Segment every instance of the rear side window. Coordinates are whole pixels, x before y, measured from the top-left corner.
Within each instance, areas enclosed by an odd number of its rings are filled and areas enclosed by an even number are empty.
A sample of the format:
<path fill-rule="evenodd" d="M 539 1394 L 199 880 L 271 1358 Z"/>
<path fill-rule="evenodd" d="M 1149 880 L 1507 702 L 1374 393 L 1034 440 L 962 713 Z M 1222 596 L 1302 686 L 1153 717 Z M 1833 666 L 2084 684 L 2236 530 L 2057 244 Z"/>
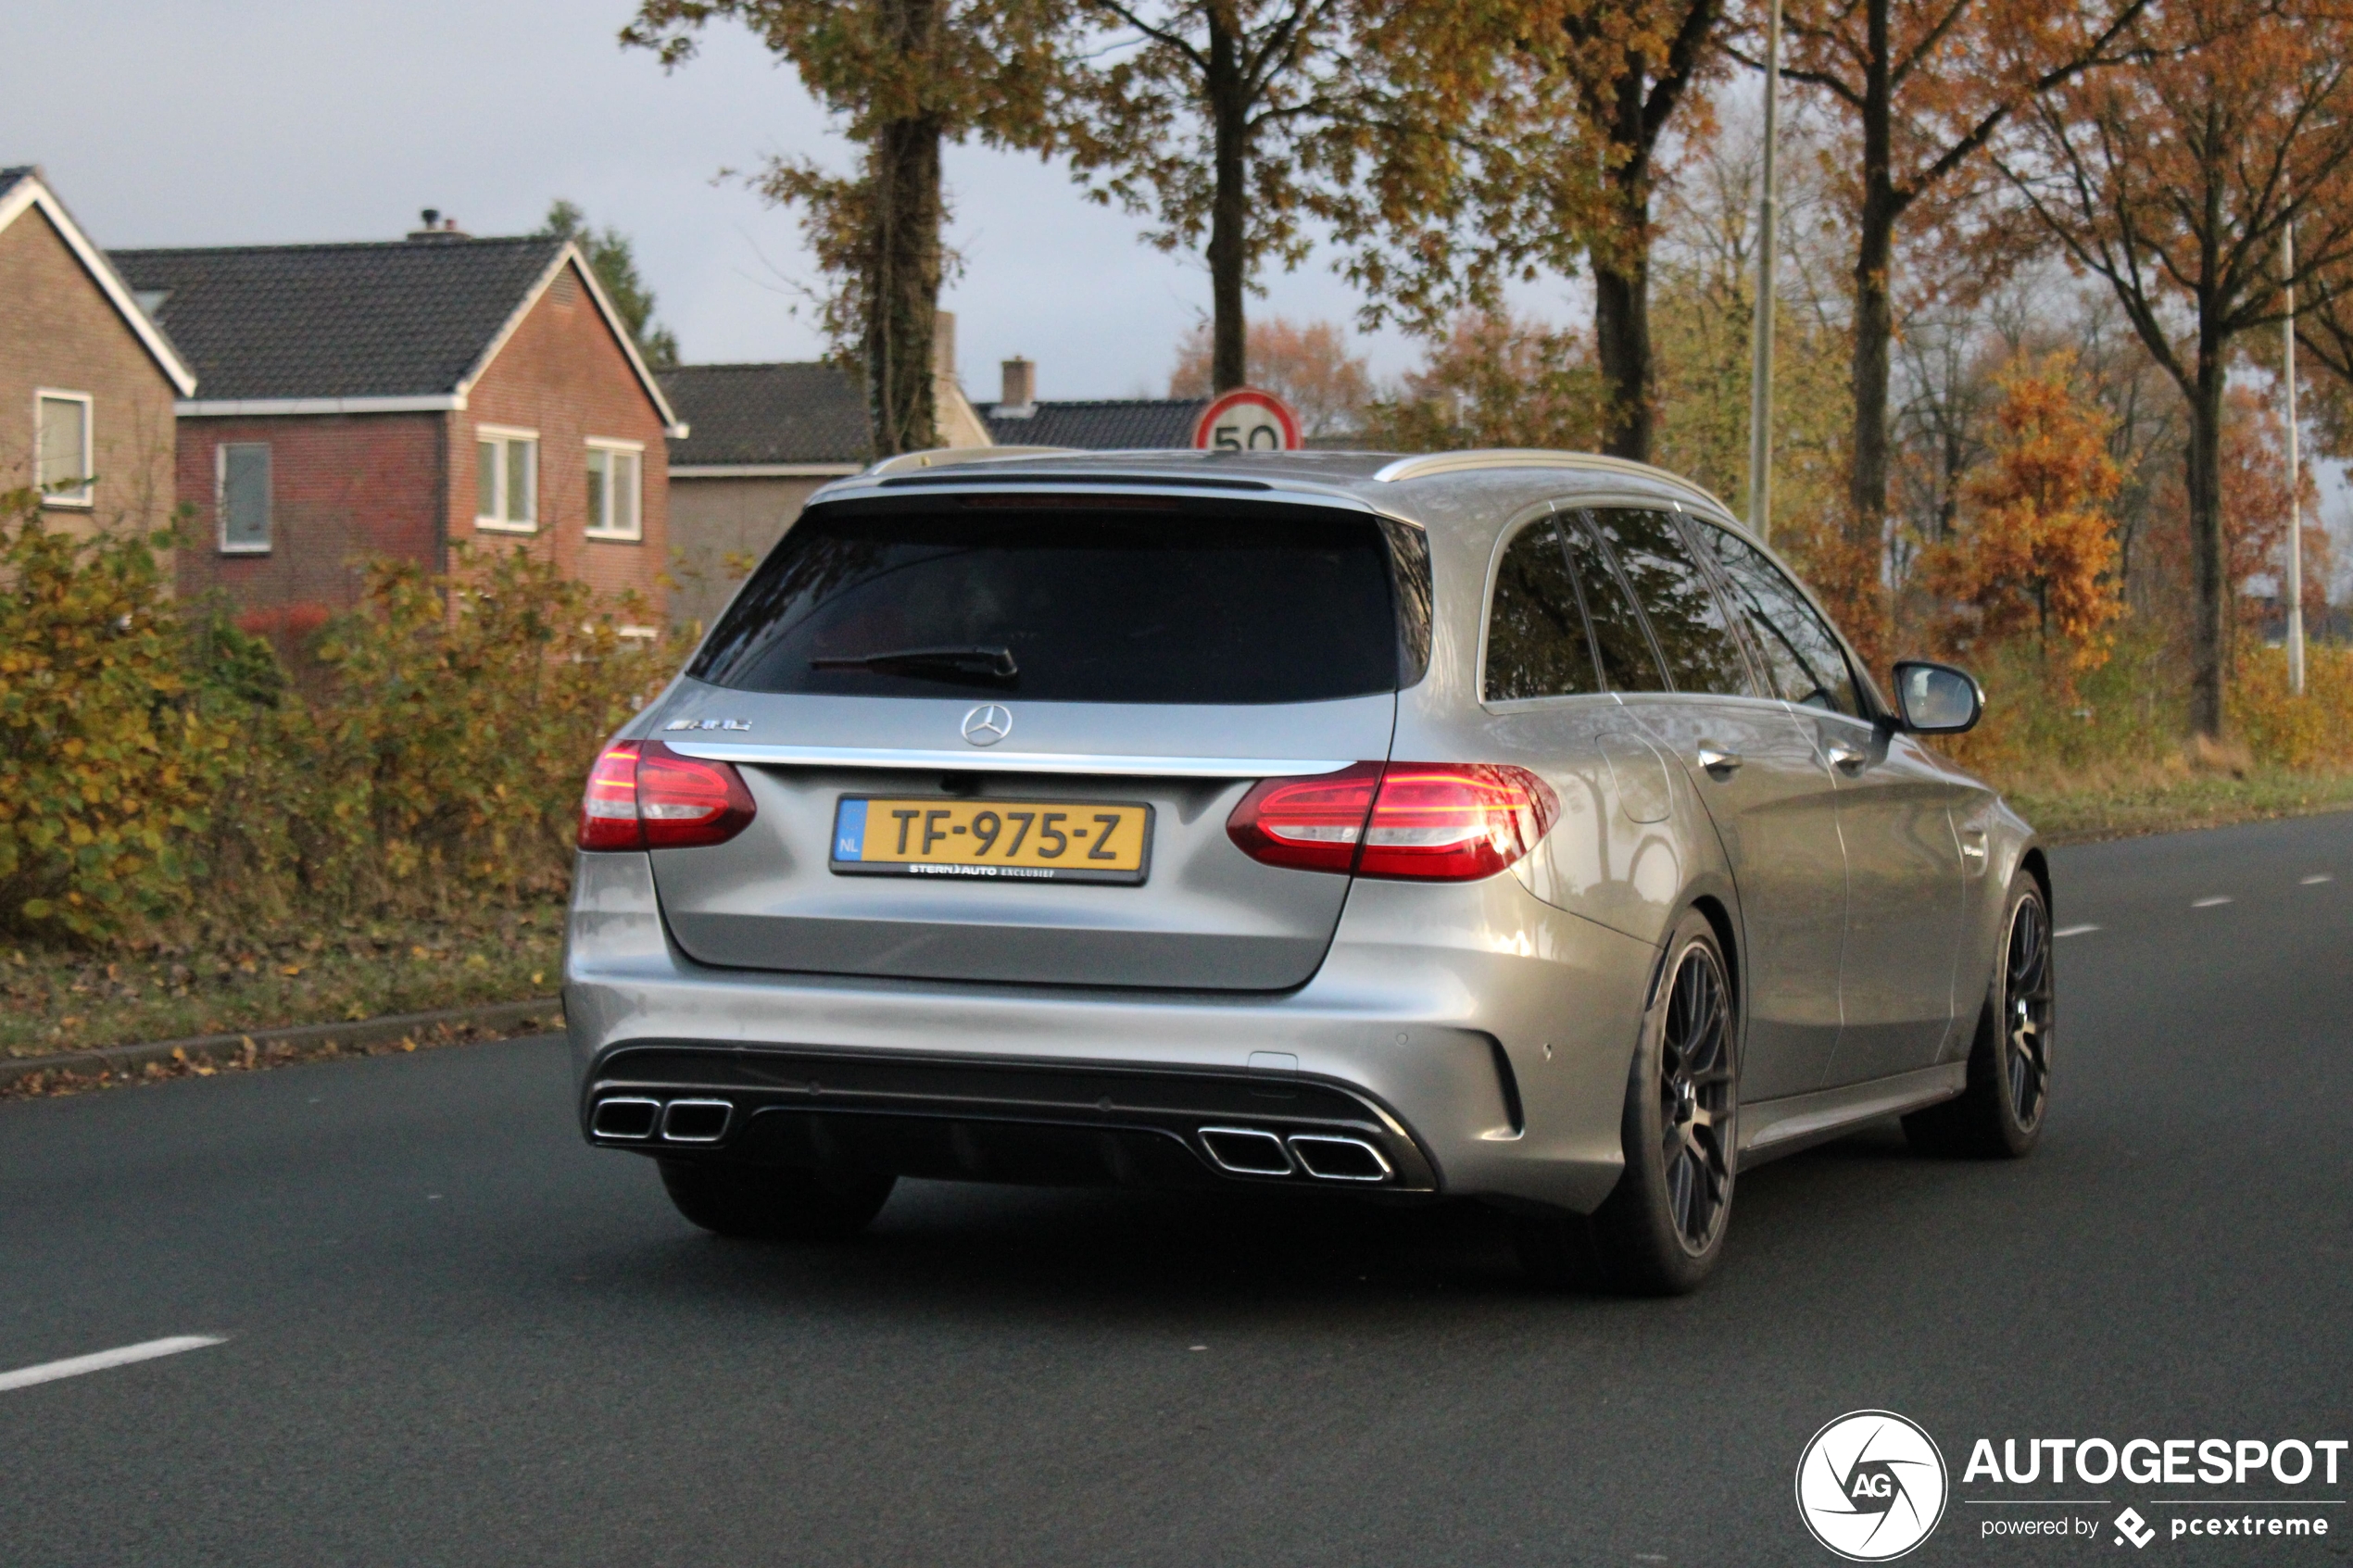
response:
<path fill-rule="evenodd" d="M 1604 678 L 1612 688 L 1631 693 L 1667 690 L 1640 617 L 1605 554 L 1600 549 L 1581 515 L 1563 517 L 1563 533 L 1582 594 L 1594 646 L 1602 662 Z"/>
<path fill-rule="evenodd" d="M 1511 542 L 1499 564 L 1488 630 L 1484 688 L 1487 700 L 1501 701 L 1597 692 L 1604 688 L 1596 673 L 1573 578 L 1554 521 L 1548 517 L 1522 530 Z"/>
<path fill-rule="evenodd" d="M 1671 514 L 1654 510 L 1598 509 L 1592 514 L 1642 607 L 1675 690 L 1689 693 L 1744 696 L 1751 694 L 1750 675 L 1720 598 L 1683 539 Z"/>
<path fill-rule="evenodd" d="M 1862 712 L 1854 682 L 1837 639 L 1795 585 L 1757 549 L 1721 528 L 1700 522 L 1695 531 L 1723 570 L 1739 609 L 1781 696 L 1790 701 L 1856 717 Z"/>
<path fill-rule="evenodd" d="M 1047 700 L 1171 704 L 1274 704 L 1335 699 L 1398 689 L 1401 638 L 1387 543 L 1375 518 L 1298 508 L 1089 510 L 1083 504 L 1030 509 L 992 497 L 906 509 L 814 508 L 788 532 L 731 605 L 688 671 L 698 680 L 749 692 L 949 697 L 984 692 Z"/>

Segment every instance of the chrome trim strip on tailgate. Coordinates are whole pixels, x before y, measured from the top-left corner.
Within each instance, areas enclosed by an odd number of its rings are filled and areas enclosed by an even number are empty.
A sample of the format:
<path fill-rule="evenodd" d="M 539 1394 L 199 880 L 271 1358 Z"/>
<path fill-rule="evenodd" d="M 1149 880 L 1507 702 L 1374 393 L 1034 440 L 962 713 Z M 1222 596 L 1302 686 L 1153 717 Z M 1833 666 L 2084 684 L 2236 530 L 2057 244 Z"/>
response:
<path fill-rule="evenodd" d="M 1084 753 L 1030 753 L 972 749 L 960 750 L 820 746 L 706 741 L 661 735 L 662 743 L 678 755 L 702 759 L 783 766 L 1059 773 L 1158 777 L 1255 778 L 1323 774 L 1353 766 L 1354 760 L 1105 755 Z"/>

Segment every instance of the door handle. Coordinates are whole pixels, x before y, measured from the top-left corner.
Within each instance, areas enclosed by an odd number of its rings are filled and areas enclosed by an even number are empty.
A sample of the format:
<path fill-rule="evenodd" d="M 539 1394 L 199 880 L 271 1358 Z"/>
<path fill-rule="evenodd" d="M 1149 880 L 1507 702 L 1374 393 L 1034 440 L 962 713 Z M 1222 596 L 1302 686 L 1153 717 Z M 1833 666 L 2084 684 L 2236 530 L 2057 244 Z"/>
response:
<path fill-rule="evenodd" d="M 1843 743 L 1834 743 L 1828 748 L 1827 757 L 1831 763 L 1842 771 L 1850 774 L 1859 772 L 1869 761 L 1869 752 Z"/>
<path fill-rule="evenodd" d="M 1703 743 L 1697 747 L 1696 758 L 1702 769 L 1720 780 L 1727 777 L 1741 767 L 1743 759 L 1741 754 Z"/>

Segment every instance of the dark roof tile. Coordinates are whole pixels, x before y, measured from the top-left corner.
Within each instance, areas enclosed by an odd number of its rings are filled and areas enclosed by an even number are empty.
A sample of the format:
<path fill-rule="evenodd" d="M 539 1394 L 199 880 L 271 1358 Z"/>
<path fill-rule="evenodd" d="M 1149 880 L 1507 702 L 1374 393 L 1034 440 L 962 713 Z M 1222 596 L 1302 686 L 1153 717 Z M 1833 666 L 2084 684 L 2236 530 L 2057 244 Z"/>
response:
<path fill-rule="evenodd" d="M 1189 447 L 1194 427 L 1207 404 L 1207 399 L 1137 399 L 1040 401 L 1033 406 L 1036 411 L 1025 419 L 1002 416 L 1000 402 L 975 406 L 998 444 L 1060 446 L 1091 450 Z"/>
<path fill-rule="evenodd" d="M 689 436 L 668 443 L 672 465 L 865 464 L 871 456 L 869 421 L 863 397 L 849 374 L 834 363 L 822 361 L 680 366 L 658 376 L 679 419 L 689 426 Z"/>
<path fill-rule="evenodd" d="M 533 237 L 356 244 L 114 251 L 110 257 L 135 291 L 163 296 L 153 313 L 195 371 L 203 399 L 220 400 L 434 395 L 454 392 L 562 248 L 560 238 Z"/>

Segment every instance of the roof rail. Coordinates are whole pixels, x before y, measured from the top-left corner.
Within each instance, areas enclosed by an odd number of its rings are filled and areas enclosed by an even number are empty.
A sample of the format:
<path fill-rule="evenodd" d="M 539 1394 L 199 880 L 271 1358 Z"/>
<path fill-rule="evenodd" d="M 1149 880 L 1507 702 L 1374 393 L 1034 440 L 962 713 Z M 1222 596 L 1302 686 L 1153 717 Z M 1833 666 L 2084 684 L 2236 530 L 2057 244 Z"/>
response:
<path fill-rule="evenodd" d="M 1670 484 L 1730 513 L 1719 499 L 1701 486 L 1669 471 L 1646 464 L 1604 455 L 1551 450 L 1502 448 L 1455 451 L 1404 458 L 1382 467 L 1373 477 L 1377 482 L 1392 483 L 1441 474 L 1495 469 L 1547 468 L 1624 474 Z"/>
<path fill-rule="evenodd" d="M 869 476 L 877 476 L 918 470 L 1011 458 L 1081 455 L 1081 449 L 1050 445 L 995 445 L 983 447 L 935 448 L 902 454 L 878 461 L 863 471 Z"/>

